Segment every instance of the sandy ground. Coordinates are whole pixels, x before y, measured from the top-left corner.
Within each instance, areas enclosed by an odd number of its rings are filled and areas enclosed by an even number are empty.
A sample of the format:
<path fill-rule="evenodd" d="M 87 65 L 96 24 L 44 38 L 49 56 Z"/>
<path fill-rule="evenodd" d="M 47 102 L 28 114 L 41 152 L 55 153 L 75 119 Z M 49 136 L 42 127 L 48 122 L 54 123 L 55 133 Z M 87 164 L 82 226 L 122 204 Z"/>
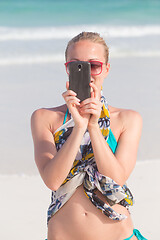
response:
<path fill-rule="evenodd" d="M 33 176 L 19 175 L 0 175 L 0 187 L 1 191 L 0 206 L 0 211 L 1 215 L 0 222 L 0 239 L 11 240 L 11 239 L 22 240 L 44 240 L 47 235 L 46 216 L 47 209 L 50 201 L 50 191 L 43 183 L 39 175 Z M 133 172 L 128 181 L 130 188 L 134 194 L 136 201 L 134 207 L 131 207 L 131 211 L 135 227 L 141 230 L 142 234 L 150 240 L 157 240 L 159 234 L 158 232 L 160 208 L 156 203 L 159 202 L 160 194 L 160 189 L 158 185 L 160 182 L 160 176 L 159 172 L 160 166 L 160 160 L 145 161 L 138 162 Z"/>
<path fill-rule="evenodd" d="M 63 62 L 59 63 L 42 64 L 28 65 L 20 65 L 0 67 L 0 81 L 1 85 L 0 90 L 0 149 L 1 156 L 0 163 L 0 174 L 18 174 L 22 173 L 29 174 L 37 174 L 36 168 L 34 163 L 33 146 L 30 127 L 30 118 L 33 111 L 38 108 L 45 107 L 51 107 L 61 105 L 64 101 L 61 95 L 65 88 L 65 83 L 68 77 L 65 71 Z M 115 107 L 126 108 L 132 109 L 137 111 L 142 115 L 143 123 L 142 135 L 139 147 L 138 160 L 156 159 L 160 159 L 159 142 L 160 144 L 160 125 L 158 120 L 160 117 L 159 109 L 160 97 L 160 83 L 159 79 L 160 73 L 160 68 L 159 66 L 160 58 L 134 58 L 112 58 L 110 72 L 103 85 L 103 92 L 107 99 L 109 104 Z"/>

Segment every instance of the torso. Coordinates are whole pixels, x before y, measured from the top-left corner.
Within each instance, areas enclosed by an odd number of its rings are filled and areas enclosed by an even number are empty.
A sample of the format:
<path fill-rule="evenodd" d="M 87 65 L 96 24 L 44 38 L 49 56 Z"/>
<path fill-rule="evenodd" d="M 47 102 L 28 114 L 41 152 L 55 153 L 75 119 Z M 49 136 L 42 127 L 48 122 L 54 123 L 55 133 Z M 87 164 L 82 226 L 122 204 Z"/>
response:
<path fill-rule="evenodd" d="M 107 240 L 122 240 L 132 235 L 133 231 L 133 225 L 130 214 L 126 208 L 118 204 L 111 207 L 118 212 L 127 216 L 127 219 L 121 221 L 117 221 L 111 220 L 103 214 L 95 207 L 85 195 L 82 186 L 79 186 L 75 192 L 65 205 L 49 220 L 48 227 L 48 240 L 83 240 L 81 239 L 90 240 L 96 239 Z M 50 130 L 53 134 L 63 123 L 64 116 L 67 108 L 66 105 L 65 105 L 52 109 L 46 110 L 46 118 L 48 122 L 46 123 L 50 128 Z M 119 109 L 109 106 L 111 123 L 111 128 L 114 135 L 118 143 L 119 137 L 123 130 L 123 124 L 119 117 L 121 112 L 126 110 Z M 96 194 L 105 202 L 104 196 L 97 190 Z M 137 239 L 136 237 L 132 237 L 132 240 Z M 67 116 L 67 121 L 69 120 L 69 116 Z"/>

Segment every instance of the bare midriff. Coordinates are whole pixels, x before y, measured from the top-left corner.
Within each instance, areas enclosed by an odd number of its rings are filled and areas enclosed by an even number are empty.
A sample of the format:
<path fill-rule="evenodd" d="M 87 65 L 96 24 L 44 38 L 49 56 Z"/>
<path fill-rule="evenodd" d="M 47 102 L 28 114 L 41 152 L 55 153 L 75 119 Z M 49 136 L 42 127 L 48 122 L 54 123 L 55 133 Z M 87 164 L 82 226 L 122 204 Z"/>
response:
<path fill-rule="evenodd" d="M 111 207 L 119 213 L 127 215 L 127 219 L 120 221 L 111 220 L 106 216 L 99 210 L 94 206 L 84 193 L 83 186 L 81 185 L 72 196 L 64 206 L 54 215 L 52 217 L 49 221 L 48 226 L 48 240 L 99 240 L 97 239 L 106 240 L 122 240 L 132 235 L 133 231 L 133 225 L 130 214 L 126 208 L 118 204 Z M 97 190 L 96 194 L 104 201 L 104 196 Z"/>

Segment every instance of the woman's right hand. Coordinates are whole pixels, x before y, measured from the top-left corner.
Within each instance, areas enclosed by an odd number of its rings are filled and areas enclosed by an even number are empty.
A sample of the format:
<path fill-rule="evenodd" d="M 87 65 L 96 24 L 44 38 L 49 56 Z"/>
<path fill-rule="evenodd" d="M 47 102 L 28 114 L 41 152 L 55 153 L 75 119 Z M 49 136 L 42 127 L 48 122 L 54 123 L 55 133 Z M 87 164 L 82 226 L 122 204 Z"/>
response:
<path fill-rule="evenodd" d="M 74 121 L 75 125 L 76 126 L 80 128 L 87 128 L 88 123 L 90 116 L 90 114 L 86 114 L 82 116 L 79 111 L 80 101 L 81 100 L 76 97 L 77 94 L 74 91 L 70 90 L 69 89 L 69 83 L 67 80 L 66 85 L 67 91 L 65 91 L 62 95 L 71 114 Z"/>

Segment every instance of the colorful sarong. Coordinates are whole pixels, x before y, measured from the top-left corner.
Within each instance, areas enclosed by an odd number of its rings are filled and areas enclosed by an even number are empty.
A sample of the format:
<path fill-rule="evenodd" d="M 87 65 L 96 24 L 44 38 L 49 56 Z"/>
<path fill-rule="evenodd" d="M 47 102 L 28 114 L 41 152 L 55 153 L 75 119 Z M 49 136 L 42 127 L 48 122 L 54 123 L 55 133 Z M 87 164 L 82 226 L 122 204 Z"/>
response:
<path fill-rule="evenodd" d="M 75 160 L 71 169 L 67 177 L 63 183 L 57 191 L 52 191 L 51 203 L 48 210 L 48 214 L 47 223 L 53 215 L 67 202 L 74 193 L 76 191 L 77 187 L 83 184 L 85 194 L 91 202 L 109 218 L 115 220 L 122 220 L 127 217 L 114 211 L 111 207 L 115 204 L 120 204 L 127 208 L 131 205 L 133 205 L 133 197 L 130 191 L 126 185 L 120 186 L 115 181 L 110 178 L 99 173 L 96 164 L 90 138 L 89 133 L 87 129 L 84 135 L 80 146 Z M 72 116 L 71 119 L 56 130 L 54 134 L 54 138 L 57 151 L 61 148 L 71 133 L 74 126 L 74 122 Z M 107 143 L 107 141 L 111 130 L 110 127 L 110 117 L 107 103 L 105 98 L 102 94 L 101 101 L 103 104 L 100 117 L 98 123 L 103 136 Z M 95 193 L 97 189 L 106 197 L 108 204 L 99 199 Z"/>

